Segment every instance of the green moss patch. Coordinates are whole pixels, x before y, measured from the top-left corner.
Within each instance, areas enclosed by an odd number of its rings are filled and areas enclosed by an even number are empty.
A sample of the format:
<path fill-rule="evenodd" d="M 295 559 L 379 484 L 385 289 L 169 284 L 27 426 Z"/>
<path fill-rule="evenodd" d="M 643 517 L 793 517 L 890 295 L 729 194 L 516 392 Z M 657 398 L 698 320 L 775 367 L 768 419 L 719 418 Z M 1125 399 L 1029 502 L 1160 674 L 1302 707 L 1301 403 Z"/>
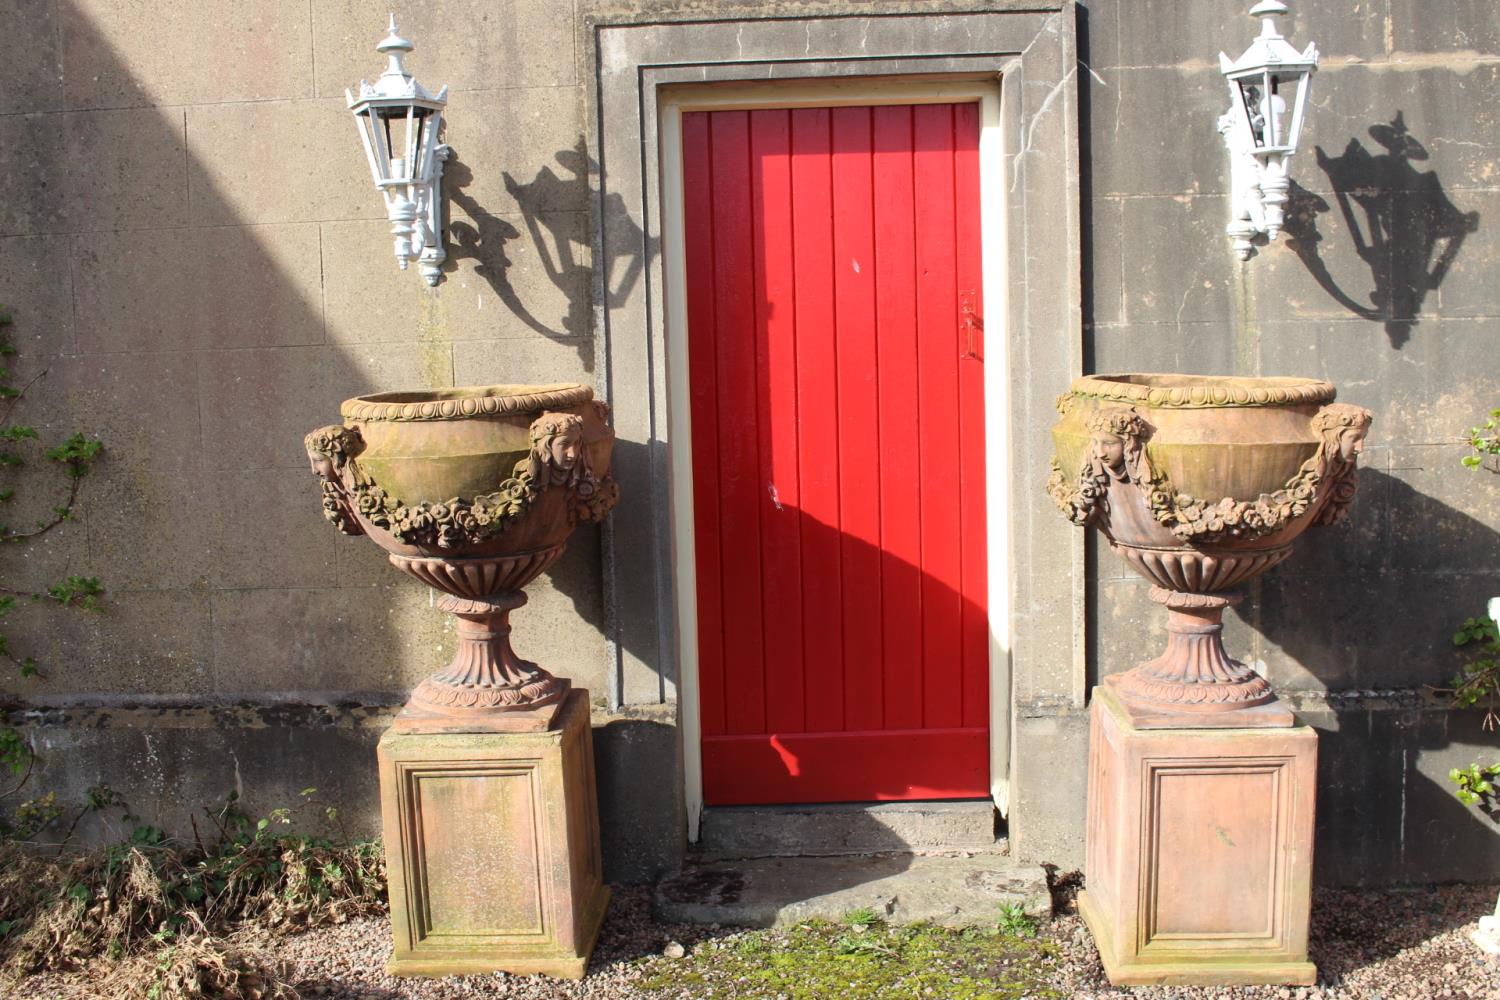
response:
<path fill-rule="evenodd" d="M 762 997 L 789 1000 L 859 1000 L 894 997 L 940 997 L 949 1000 L 995 1000 L 1062 997 L 1047 985 L 1046 969 L 1052 945 L 984 928 L 953 929 L 924 924 L 890 927 L 877 923 L 814 921 L 786 929 L 750 931 L 699 943 L 682 960 L 651 959 L 640 984 L 644 991 L 665 996 L 690 996 L 700 1000 L 745 1000 Z"/>

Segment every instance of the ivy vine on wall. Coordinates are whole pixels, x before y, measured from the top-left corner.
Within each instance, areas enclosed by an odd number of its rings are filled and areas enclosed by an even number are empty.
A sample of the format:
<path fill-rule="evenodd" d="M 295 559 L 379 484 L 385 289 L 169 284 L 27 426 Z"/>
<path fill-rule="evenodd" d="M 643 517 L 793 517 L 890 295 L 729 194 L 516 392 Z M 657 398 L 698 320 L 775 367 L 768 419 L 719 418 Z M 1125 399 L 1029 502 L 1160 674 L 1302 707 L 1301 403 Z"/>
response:
<path fill-rule="evenodd" d="M 10 337 L 11 315 L 0 305 L 0 419 L 0 476 L 9 481 L 0 483 L 0 545 L 18 545 L 33 541 L 74 519 L 82 485 L 103 445 L 98 440 L 77 432 L 42 453 L 46 460 L 61 467 L 66 485 L 61 501 L 50 508 L 50 513 L 28 525 L 15 525 L 4 515 L 32 467 L 27 457 L 40 447 L 40 433 L 33 427 L 13 422 L 19 400 L 47 372 L 43 370 L 19 387 L 13 384 L 8 360 L 18 352 Z M 24 603 L 51 604 L 86 611 L 96 610 L 103 588 L 98 578 L 70 575 L 37 591 L 8 585 L 0 571 L 0 660 L 7 660 L 23 679 L 39 675 L 39 663 L 28 651 L 28 643 L 8 623 L 9 616 Z M 34 761 L 34 750 L 22 732 L 6 724 L 0 715 L 0 766 L 6 767 L 20 782 L 3 793 L 11 794 L 24 783 Z"/>

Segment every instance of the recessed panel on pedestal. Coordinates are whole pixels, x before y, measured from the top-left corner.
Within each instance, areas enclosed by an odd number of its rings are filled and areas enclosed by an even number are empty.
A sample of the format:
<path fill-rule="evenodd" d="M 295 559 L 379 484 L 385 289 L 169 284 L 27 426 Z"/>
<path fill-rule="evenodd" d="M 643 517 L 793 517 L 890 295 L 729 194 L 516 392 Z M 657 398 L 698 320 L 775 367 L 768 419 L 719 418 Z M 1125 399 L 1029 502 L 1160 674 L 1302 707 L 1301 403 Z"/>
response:
<path fill-rule="evenodd" d="M 1206 943 L 1215 948 L 1231 937 L 1240 939 L 1241 946 L 1275 945 L 1277 853 L 1285 812 L 1280 774 L 1291 759 L 1285 758 L 1264 766 L 1169 764 L 1150 765 L 1148 777 L 1153 804 L 1149 849 L 1151 868 L 1144 882 L 1149 894 L 1145 906 L 1145 948 L 1193 948 Z"/>
<path fill-rule="evenodd" d="M 545 934 L 545 910 L 538 868 L 540 807 L 534 766 L 517 769 L 472 768 L 440 771 L 398 767 L 413 803 L 410 820 L 416 825 L 411 843 L 414 896 L 427 902 L 413 927 L 421 940 L 448 935 L 471 936 L 477 934 L 496 937 Z"/>

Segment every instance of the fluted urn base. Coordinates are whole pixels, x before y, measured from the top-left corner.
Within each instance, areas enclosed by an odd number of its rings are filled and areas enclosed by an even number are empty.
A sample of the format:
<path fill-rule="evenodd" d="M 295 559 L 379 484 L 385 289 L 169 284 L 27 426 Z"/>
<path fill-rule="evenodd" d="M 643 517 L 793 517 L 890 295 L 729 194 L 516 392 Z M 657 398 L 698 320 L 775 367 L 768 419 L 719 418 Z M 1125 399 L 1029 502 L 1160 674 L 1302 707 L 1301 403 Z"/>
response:
<path fill-rule="evenodd" d="M 1105 682 L 1119 697 L 1133 724 L 1140 728 L 1200 728 L 1291 726 L 1295 721 L 1291 713 L 1279 703 L 1269 683 L 1252 668 L 1228 655 L 1222 643 L 1222 611 L 1243 599 L 1240 593 L 1185 593 L 1152 586 L 1151 599 L 1168 607 L 1168 644 L 1163 654 Z"/>
<path fill-rule="evenodd" d="M 464 715 L 476 712 L 541 708 L 561 702 L 568 685 L 528 660 L 522 660 L 510 646 L 510 612 L 526 603 L 526 595 L 518 591 L 475 599 L 445 594 L 438 599 L 438 608 L 458 618 L 459 648 L 450 664 L 418 685 L 407 704 L 420 711 Z"/>
<path fill-rule="evenodd" d="M 417 685 L 395 724 L 399 732 L 520 732 L 546 730 L 554 722 L 569 689 L 569 680 L 557 678 L 533 662 L 519 657 L 511 647 L 509 613 L 528 602 L 522 589 L 563 554 L 564 543 L 540 549 L 480 557 L 424 557 L 389 554 L 391 564 L 441 592 L 435 607 L 456 616 L 458 649 L 449 664 Z"/>

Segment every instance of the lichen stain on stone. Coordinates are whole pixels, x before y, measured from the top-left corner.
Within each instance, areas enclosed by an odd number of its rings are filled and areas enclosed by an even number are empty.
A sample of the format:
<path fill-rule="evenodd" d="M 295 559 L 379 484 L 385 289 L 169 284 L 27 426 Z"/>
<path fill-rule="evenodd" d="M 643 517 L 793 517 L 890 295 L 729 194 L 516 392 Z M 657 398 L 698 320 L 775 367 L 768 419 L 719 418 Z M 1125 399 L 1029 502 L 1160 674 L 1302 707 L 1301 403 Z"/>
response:
<path fill-rule="evenodd" d="M 742 872 L 730 869 L 701 869 L 664 883 L 662 891 L 671 901 L 682 903 L 705 902 L 711 905 L 725 905 L 737 903 L 746 886 Z"/>
<path fill-rule="evenodd" d="M 114 706 L 32 707 L 0 714 L 0 721 L 37 728 L 136 729 L 146 731 L 162 729 L 251 730 L 265 729 L 310 730 L 324 729 L 383 730 L 395 715 L 400 705 L 335 704 L 331 705 L 295 702 L 265 703 L 246 702 L 220 705 L 187 704 L 143 705 L 121 695 Z"/>
<path fill-rule="evenodd" d="M 451 338 L 449 334 L 448 312 L 444 298 L 440 289 L 419 285 L 418 338 L 420 349 L 420 366 L 425 385 L 431 386 L 449 386 L 453 384 L 453 366 Z"/>
<path fill-rule="evenodd" d="M 1256 257 L 1236 268 L 1233 277 L 1233 301 L 1231 331 L 1233 346 L 1233 371 L 1235 375 L 1249 376 L 1260 375 L 1260 331 L 1257 308 L 1255 267 Z"/>
<path fill-rule="evenodd" d="M 1434 399 L 1415 393 L 1409 403 L 1397 409 L 1389 415 L 1384 437 L 1389 441 L 1452 443 L 1457 456 L 1459 438 L 1473 424 L 1481 422 L 1491 403 L 1481 392 L 1483 384 L 1460 384 L 1455 385 L 1455 391 L 1441 394 Z"/>

